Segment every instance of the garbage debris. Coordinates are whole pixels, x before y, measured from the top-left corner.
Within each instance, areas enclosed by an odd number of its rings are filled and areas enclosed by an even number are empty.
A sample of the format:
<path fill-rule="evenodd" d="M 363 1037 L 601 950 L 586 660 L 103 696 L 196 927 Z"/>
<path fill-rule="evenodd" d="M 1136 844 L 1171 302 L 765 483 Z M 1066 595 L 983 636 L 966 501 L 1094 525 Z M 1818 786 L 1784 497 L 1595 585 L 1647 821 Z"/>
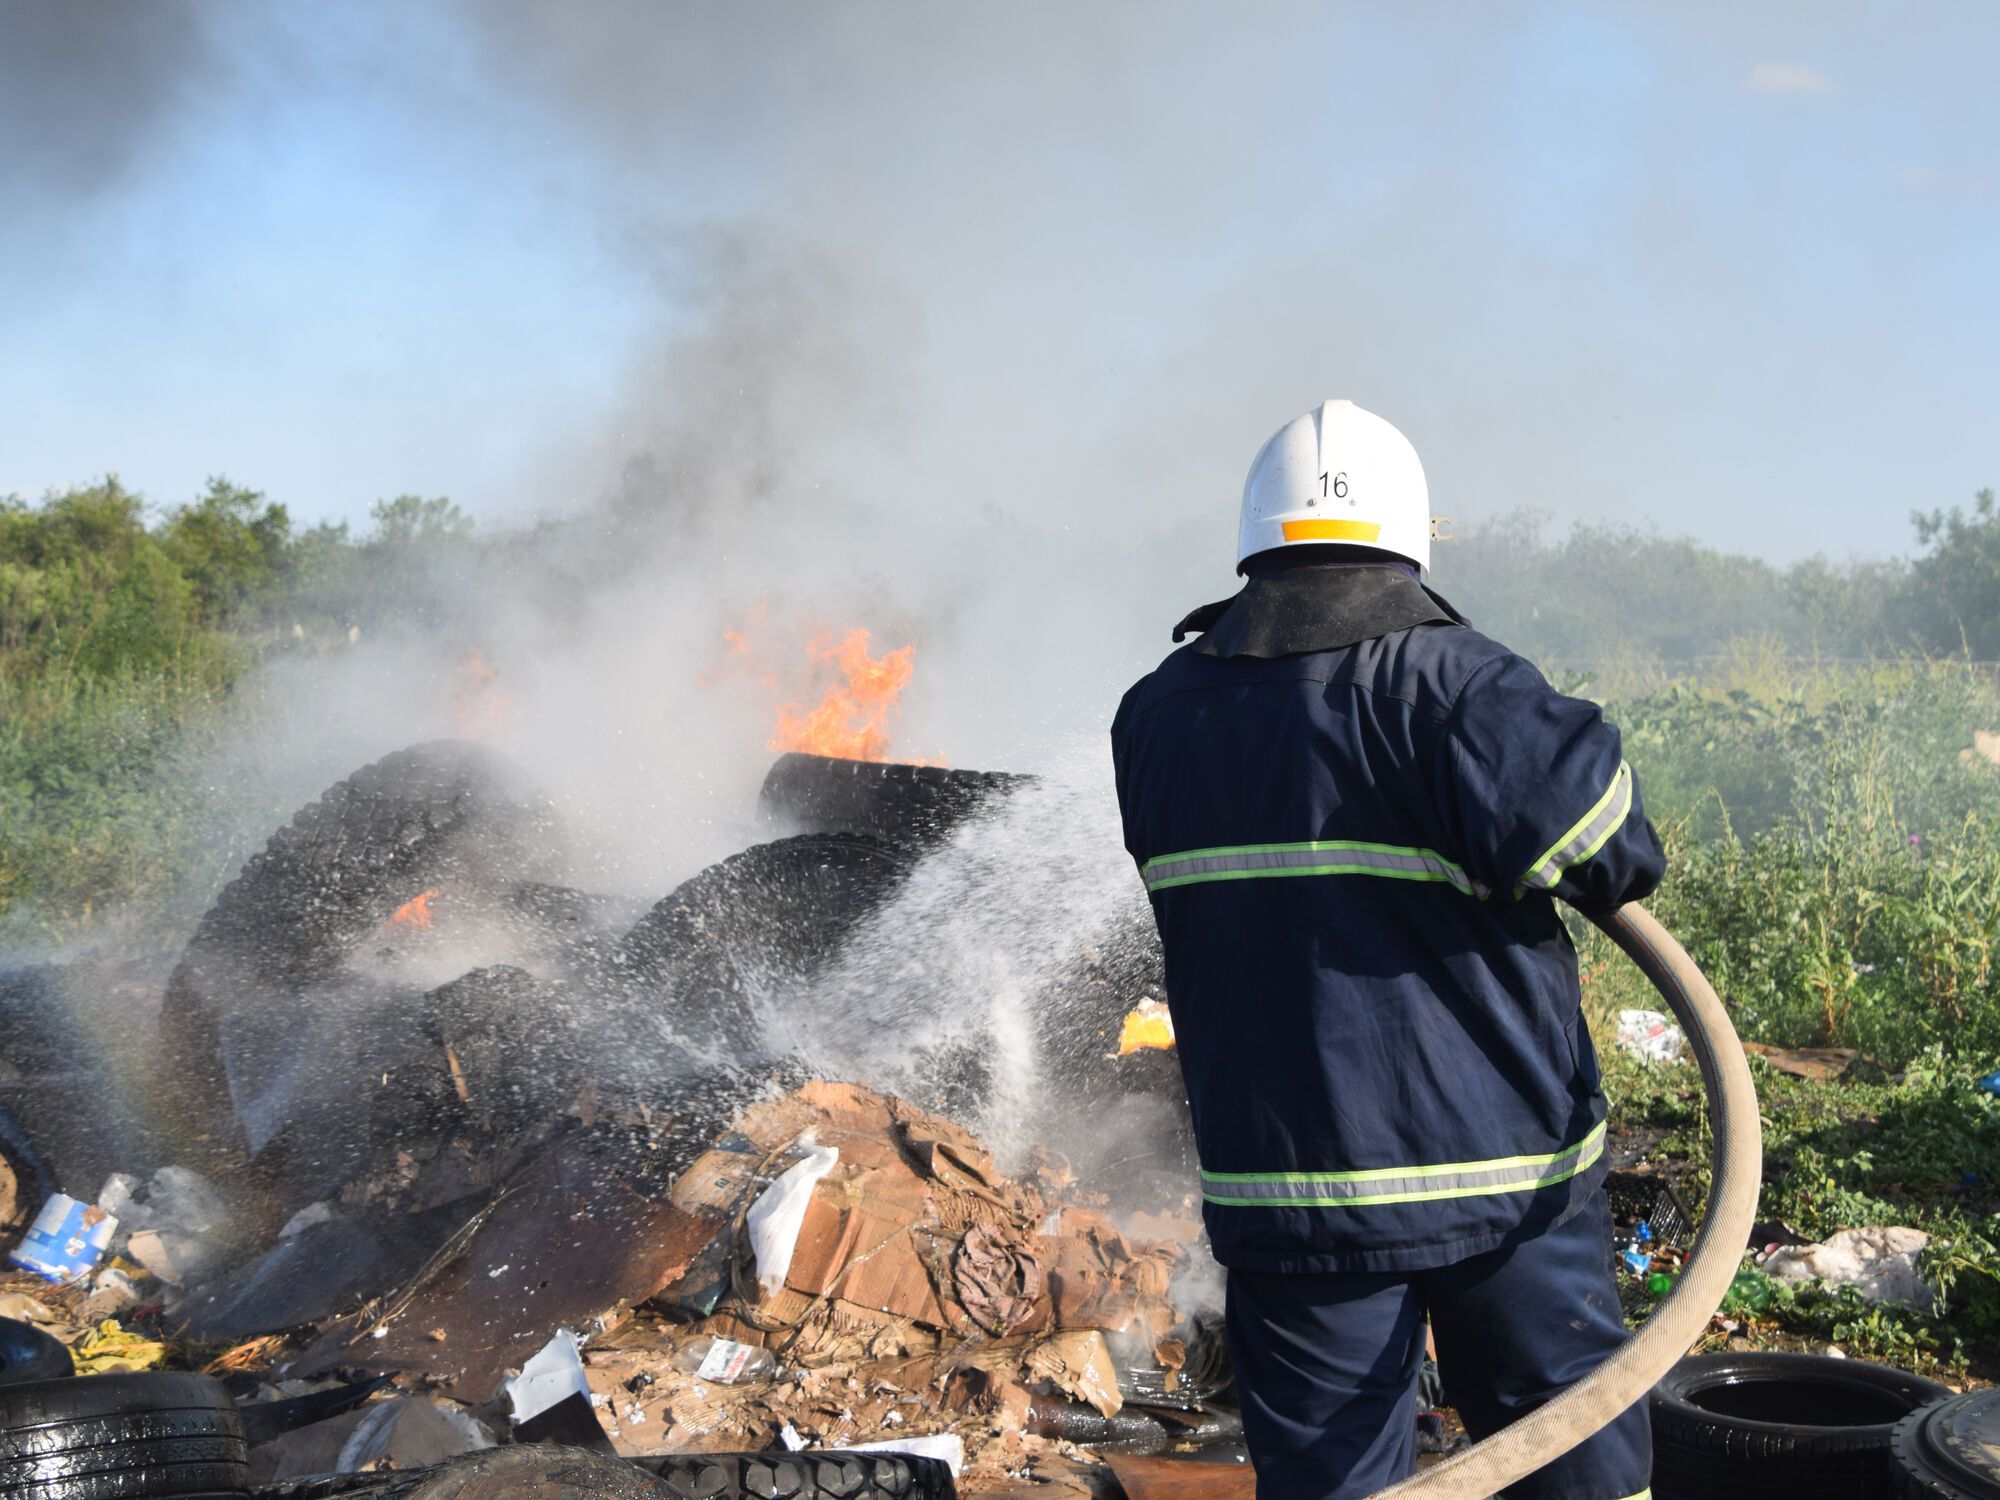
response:
<path fill-rule="evenodd" d="M 1169 1049 L 1174 1047 L 1176 1039 L 1171 1015 L 1167 1006 L 1159 1000 L 1149 998 L 1141 1001 L 1123 1020 L 1118 1049 L 1119 1055 L 1124 1056 L 1145 1048 Z"/>
<path fill-rule="evenodd" d="M 1050 1151 L 1009 1170 L 949 1115 L 857 1085 L 817 1080 L 760 1021 L 767 986 L 808 976 L 909 874 L 911 857 L 1013 780 L 922 768 L 881 844 L 839 827 L 757 846 L 704 872 L 648 911 L 552 885 L 552 807 L 478 752 L 433 745 L 391 756 L 320 798 L 223 892 L 166 985 L 159 1030 L 169 1126 L 139 1132 L 145 1148 L 66 1157 L 29 1198 L 60 1208 L 34 1271 L 0 1283 L 0 1312 L 14 1306 L 84 1371 L 201 1369 L 238 1401 L 255 1484 L 454 1460 L 497 1476 L 531 1443 L 615 1453 L 753 1455 L 793 1447 L 834 1473 L 839 1452 L 929 1454 L 977 1489 L 1045 1483 L 1049 1500 L 1109 1485 L 1080 1442 L 1156 1450 L 1231 1439 L 1241 1423 L 1213 1401 L 1228 1382 L 1216 1287 L 1186 1273 L 1201 1232 L 1194 1163 L 1181 1129 L 1096 1183 Z M 1027 999 L 1049 1064 L 1173 1127 L 1186 1112 L 1149 918 L 1134 897 L 1135 944 L 1108 941 L 1068 958 L 1061 989 Z M 976 1040 L 912 1067 L 909 1090 L 955 1112 L 994 1102 L 998 1086 Z M 854 775 L 850 763 L 789 756 L 829 786 Z M 48 1197 L 60 1182 L 103 1182 L 95 1204 Z"/>
<path fill-rule="evenodd" d="M 331 1222 L 334 1216 L 331 1206 L 322 1200 L 307 1205 L 292 1216 L 279 1230 L 277 1238 L 281 1241 L 291 1239 L 317 1225 Z"/>
<path fill-rule="evenodd" d="M 150 1338 L 125 1328 L 115 1319 L 106 1319 L 95 1326 L 70 1348 L 77 1374 L 88 1375 L 135 1372 L 160 1368 L 168 1361 L 168 1346 L 164 1341 Z"/>
<path fill-rule="evenodd" d="M 1683 1055 L 1686 1043 L 1684 1032 L 1665 1014 L 1654 1010 L 1628 1009 L 1618 1011 L 1618 1045 L 1627 1053 L 1647 1063 L 1678 1061 Z"/>
<path fill-rule="evenodd" d="M 114 1213 L 123 1232 L 122 1242 L 114 1242 L 121 1253 L 160 1280 L 176 1288 L 218 1264 L 234 1247 L 230 1239 L 231 1213 L 223 1197 L 207 1179 L 190 1169 L 168 1165 L 156 1171 L 142 1189 L 133 1175 L 115 1172 L 106 1181 L 97 1201 L 102 1209 Z"/>
<path fill-rule="evenodd" d="M 748 1211 L 746 1225 L 759 1280 L 766 1294 L 774 1295 L 783 1289 L 792 1263 L 814 1185 L 824 1178 L 839 1160 L 838 1148 L 813 1148 L 769 1186 Z"/>
<path fill-rule="evenodd" d="M 1855 1049 L 1825 1047 L 1788 1049 L 1746 1041 L 1744 1051 L 1761 1058 L 1774 1071 L 1812 1081 L 1825 1082 L 1842 1076 L 1857 1064 L 1867 1060 Z"/>
<path fill-rule="evenodd" d="M 496 1446 L 494 1435 L 467 1412 L 442 1403 L 418 1397 L 401 1396 L 362 1405 L 340 1415 L 284 1434 L 250 1450 L 250 1479 L 255 1486 L 310 1476 L 419 1468 Z"/>
<path fill-rule="evenodd" d="M 1936 1295 L 1920 1276 L 1917 1261 L 1930 1239 L 1927 1233 L 1908 1227 L 1867 1227 L 1841 1230 L 1822 1243 L 1778 1248 L 1765 1257 L 1761 1269 L 1773 1279 L 1794 1282 L 1816 1279 L 1830 1287 L 1851 1286 L 1867 1301 L 1903 1304 L 1923 1310 L 1935 1308 Z"/>
<path fill-rule="evenodd" d="M 140 1303 L 140 1292 L 128 1274 L 115 1265 L 100 1270 L 90 1283 L 90 1294 L 77 1310 L 85 1321 L 96 1324 L 117 1316 Z"/>
<path fill-rule="evenodd" d="M 360 1312 L 326 1323 L 298 1361 L 297 1374 L 314 1375 L 360 1364 L 380 1372 L 418 1372 L 440 1382 L 446 1395 L 473 1403 L 486 1400 L 561 1328 L 594 1329 L 620 1323 L 631 1308 L 683 1274 L 697 1252 L 714 1238 L 719 1225 L 638 1190 L 621 1144 L 581 1134 L 562 1141 L 517 1173 L 422 1265 L 406 1271 L 400 1285 Z"/>
<path fill-rule="evenodd" d="M 963 1438 L 955 1434 L 935 1434 L 920 1437 L 868 1443 L 851 1444 L 838 1448 L 819 1451 L 846 1453 L 898 1453 L 933 1459 L 944 1463 L 950 1468 L 954 1481 L 961 1476 L 965 1462 L 965 1446 Z"/>
<path fill-rule="evenodd" d="M 11 1262 L 51 1282 L 64 1283 L 86 1279 L 106 1255 L 120 1224 L 117 1218 L 94 1204 L 85 1204 L 59 1192 L 50 1196 L 18 1245 L 10 1253 Z"/>
<path fill-rule="evenodd" d="M 517 1423 L 529 1421 L 564 1399 L 577 1394 L 589 1395 L 589 1389 L 575 1333 L 562 1328 L 523 1367 L 520 1374 L 505 1382 L 502 1388 L 511 1407 L 512 1420 Z"/>
<path fill-rule="evenodd" d="M 767 1349 L 722 1338 L 703 1338 L 695 1340 L 682 1348 L 676 1357 L 676 1365 L 695 1374 L 699 1379 L 715 1384 L 731 1385 L 744 1384 L 771 1378 L 778 1370 L 777 1360 Z"/>

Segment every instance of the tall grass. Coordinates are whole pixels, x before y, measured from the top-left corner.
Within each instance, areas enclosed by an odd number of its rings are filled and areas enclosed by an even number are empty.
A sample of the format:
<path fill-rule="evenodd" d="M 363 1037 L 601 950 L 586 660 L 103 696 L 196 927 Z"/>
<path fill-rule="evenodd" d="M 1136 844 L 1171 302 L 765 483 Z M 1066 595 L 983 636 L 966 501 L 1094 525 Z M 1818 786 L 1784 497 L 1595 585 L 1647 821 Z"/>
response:
<path fill-rule="evenodd" d="M 1626 731 L 1627 752 L 1670 851 L 1669 877 L 1652 904 L 1714 980 L 1746 1037 L 1778 1044 L 1855 1046 L 1894 1068 L 1932 1052 L 1970 1065 L 2000 1058 L 2000 984 L 1996 984 L 1996 947 L 2000 944 L 2000 768 L 1974 750 L 1975 731 L 2000 729 L 2000 695 L 1991 676 L 1953 663 L 1803 667 L 1780 654 L 1765 659 L 1760 683 L 1729 677 L 1670 681 L 1608 707 Z M 1583 950 L 1591 1009 L 1600 1028 L 1614 1009 L 1648 1000 L 1602 940 L 1589 937 Z"/>
<path fill-rule="evenodd" d="M 203 808 L 199 786 L 172 771 L 175 764 L 221 729 L 224 707 L 245 666 L 245 653 L 224 637 L 198 637 L 157 668 L 132 667 L 101 675 L 60 668 L 23 676 L 0 675 L 0 918 L 11 917 L 11 934 L 60 940 L 87 933 L 110 910 L 146 901 L 170 885 L 199 834 Z"/>

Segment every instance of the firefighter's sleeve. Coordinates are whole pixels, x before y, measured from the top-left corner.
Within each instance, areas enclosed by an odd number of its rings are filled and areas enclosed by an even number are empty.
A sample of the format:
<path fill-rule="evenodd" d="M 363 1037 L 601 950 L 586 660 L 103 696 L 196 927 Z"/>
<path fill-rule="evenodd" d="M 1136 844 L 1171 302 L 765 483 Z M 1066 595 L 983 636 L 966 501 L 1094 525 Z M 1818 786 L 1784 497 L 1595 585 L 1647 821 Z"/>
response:
<path fill-rule="evenodd" d="M 1443 730 L 1437 772 L 1440 809 L 1475 877 L 1499 899 L 1522 899 L 1536 892 L 1550 892 L 1590 915 L 1648 896 L 1664 874 L 1664 853 L 1656 833 L 1645 817 L 1635 776 L 1623 759 L 1619 732 L 1593 703 L 1559 694 L 1528 661 L 1510 654 L 1480 668 L 1461 691 Z"/>

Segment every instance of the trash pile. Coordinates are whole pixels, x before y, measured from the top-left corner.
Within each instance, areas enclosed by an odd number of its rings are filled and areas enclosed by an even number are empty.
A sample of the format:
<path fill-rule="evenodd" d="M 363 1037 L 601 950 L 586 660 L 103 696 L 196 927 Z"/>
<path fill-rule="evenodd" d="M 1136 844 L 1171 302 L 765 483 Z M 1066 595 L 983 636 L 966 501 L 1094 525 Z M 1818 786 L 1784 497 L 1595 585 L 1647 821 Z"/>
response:
<path fill-rule="evenodd" d="M 0 1246 L 13 1252 L 0 1310 L 56 1369 L 160 1381 L 205 1371 L 233 1401 L 251 1482 L 433 1463 L 447 1456 L 551 1442 L 621 1456 L 856 1451 L 873 1444 L 946 1459 L 974 1490 L 1104 1473 L 1089 1450 L 1155 1453 L 1235 1439 L 1212 1268 L 1199 1251 L 1198 1201 L 1151 923 L 1138 893 L 1116 932 L 1058 938 L 1018 1006 L 1038 1055 L 1092 1111 L 1119 1122 L 1116 1183 L 1057 1157 L 1035 1152 L 1010 1176 L 965 1126 L 1002 1087 L 977 1029 L 912 1049 L 892 1095 L 831 1079 L 796 1046 L 820 1023 L 818 977 L 962 822 L 1029 784 L 1022 778 L 785 756 L 772 771 L 762 810 L 778 836 L 707 867 L 654 905 L 573 889 L 554 806 L 481 747 L 445 742 L 391 754 L 309 803 L 219 895 L 168 975 L 121 974 L 115 991 L 82 965 L 0 968 Z"/>
<path fill-rule="evenodd" d="M 55 1198 L 13 1255 L 17 1265 L 60 1284 L 10 1279 L 0 1315 L 29 1320 L 68 1347 L 80 1373 L 199 1367 L 229 1380 L 259 1430 L 285 1422 L 249 1451 L 254 1481 L 432 1463 L 506 1442 L 557 1441 L 623 1455 L 886 1448 L 944 1458 L 972 1489 L 1088 1466 L 1078 1442 L 1143 1452 L 1234 1437 L 1234 1414 L 1209 1404 L 1227 1383 L 1217 1321 L 1203 1310 L 1187 1256 L 1200 1226 L 1180 1215 L 1113 1217 L 1058 1156 L 1042 1151 L 1024 1177 L 1005 1176 L 979 1141 L 949 1118 L 855 1085 L 812 1080 L 749 1103 L 677 1171 L 655 1164 L 673 1146 L 644 1119 L 568 1119 L 552 1140 L 496 1184 L 481 1208 L 447 1230 L 408 1188 L 423 1174 L 388 1174 L 350 1202 L 312 1205 L 260 1247 L 246 1240 L 215 1188 L 187 1169 L 164 1168 L 146 1183 L 115 1175 L 93 1205 Z"/>

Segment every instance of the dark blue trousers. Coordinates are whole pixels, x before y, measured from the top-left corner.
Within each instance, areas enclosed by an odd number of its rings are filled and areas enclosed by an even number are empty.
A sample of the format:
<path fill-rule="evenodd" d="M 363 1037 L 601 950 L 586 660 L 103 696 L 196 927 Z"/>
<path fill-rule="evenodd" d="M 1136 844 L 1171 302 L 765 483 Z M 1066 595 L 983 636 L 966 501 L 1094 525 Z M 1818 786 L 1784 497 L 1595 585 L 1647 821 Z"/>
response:
<path fill-rule="evenodd" d="M 1429 1316 L 1445 1390 L 1474 1439 L 1484 1437 L 1535 1409 L 1587 1374 L 1626 1338 L 1609 1258 L 1610 1213 L 1603 1192 L 1561 1223 L 1521 1243 L 1431 1270 L 1397 1273 L 1278 1274 L 1231 1271 L 1228 1276 L 1227 1331 L 1259 1500 L 1341 1500 L 1368 1495 L 1406 1476 L 1415 1468 L 1415 1390 Z M 1652 1444 L 1643 1400 L 1589 1440 L 1506 1492 L 1526 1500 L 1625 1500 L 1648 1492 Z"/>

